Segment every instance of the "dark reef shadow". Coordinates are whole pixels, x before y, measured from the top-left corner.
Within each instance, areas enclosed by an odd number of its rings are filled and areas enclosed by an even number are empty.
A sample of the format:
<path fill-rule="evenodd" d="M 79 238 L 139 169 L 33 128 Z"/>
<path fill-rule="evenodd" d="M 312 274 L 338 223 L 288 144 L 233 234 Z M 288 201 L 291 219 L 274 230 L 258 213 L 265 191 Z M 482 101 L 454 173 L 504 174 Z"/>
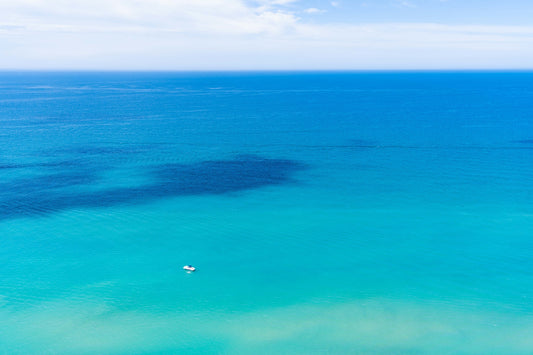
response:
<path fill-rule="evenodd" d="M 147 172 L 151 178 L 149 183 L 139 186 L 113 188 L 101 190 L 93 189 L 101 180 L 101 175 L 113 167 L 104 164 L 97 168 L 95 164 L 81 160 L 42 164 L 44 174 L 11 180 L 0 184 L 0 220 L 14 218 L 46 215 L 65 210 L 88 207 L 93 208 L 132 204 L 141 204 L 168 197 L 200 195 L 217 195 L 249 190 L 270 186 L 294 183 L 293 174 L 306 168 L 305 164 L 293 160 L 264 158 L 256 155 L 240 155 L 231 159 L 202 161 L 190 164 L 164 164 L 148 167 Z M 37 164 L 30 164 L 32 168 L 41 165 Z M 49 172 L 52 167 L 55 171 Z"/>

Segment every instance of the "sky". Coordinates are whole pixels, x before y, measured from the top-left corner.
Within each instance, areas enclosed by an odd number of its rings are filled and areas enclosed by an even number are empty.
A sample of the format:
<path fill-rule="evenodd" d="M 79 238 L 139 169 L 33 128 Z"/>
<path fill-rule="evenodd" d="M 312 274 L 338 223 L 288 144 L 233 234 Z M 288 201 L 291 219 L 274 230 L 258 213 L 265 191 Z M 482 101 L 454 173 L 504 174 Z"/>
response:
<path fill-rule="evenodd" d="M 0 0 L 0 69 L 15 70 L 228 70 L 340 70 L 533 69 L 533 0 L 235 0 Z"/>

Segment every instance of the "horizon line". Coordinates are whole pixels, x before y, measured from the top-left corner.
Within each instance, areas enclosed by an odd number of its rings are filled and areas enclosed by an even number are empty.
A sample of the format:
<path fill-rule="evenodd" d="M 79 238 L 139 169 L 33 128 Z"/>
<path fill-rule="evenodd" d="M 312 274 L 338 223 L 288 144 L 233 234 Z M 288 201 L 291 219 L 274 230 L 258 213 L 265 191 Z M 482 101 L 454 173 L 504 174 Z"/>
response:
<path fill-rule="evenodd" d="M 533 72 L 533 67 L 529 68 L 452 68 L 430 69 L 404 69 L 400 68 L 396 69 L 98 69 L 84 68 L 74 69 L 68 68 L 60 69 L 40 68 L 42 69 L 22 68 L 0 68 L 0 72 L 61 72 L 65 73 L 72 72 L 99 72 L 106 73 L 104 72 L 143 73 L 247 73 L 338 73 L 365 73 L 394 72 L 398 73 L 405 72 Z"/>

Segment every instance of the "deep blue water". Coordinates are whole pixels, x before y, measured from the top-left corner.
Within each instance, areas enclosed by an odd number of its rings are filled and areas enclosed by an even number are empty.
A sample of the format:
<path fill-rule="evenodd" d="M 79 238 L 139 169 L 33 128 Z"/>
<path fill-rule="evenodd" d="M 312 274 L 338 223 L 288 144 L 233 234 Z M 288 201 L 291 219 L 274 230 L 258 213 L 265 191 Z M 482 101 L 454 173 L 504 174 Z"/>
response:
<path fill-rule="evenodd" d="M 0 354 L 69 354 L 192 353 L 257 354 L 289 353 L 380 354 L 533 354 L 533 72 L 241 73 L 193 73 L 1 72 L 0 81 Z M 189 275 L 181 269 L 184 264 L 194 264 L 199 271 Z"/>

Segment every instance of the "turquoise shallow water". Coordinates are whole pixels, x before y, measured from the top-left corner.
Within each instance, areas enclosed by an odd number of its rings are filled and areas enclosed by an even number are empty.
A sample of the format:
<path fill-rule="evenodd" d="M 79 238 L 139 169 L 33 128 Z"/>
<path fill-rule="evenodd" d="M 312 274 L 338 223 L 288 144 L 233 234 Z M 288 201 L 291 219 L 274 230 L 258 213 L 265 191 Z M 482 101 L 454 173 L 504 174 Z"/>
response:
<path fill-rule="evenodd" d="M 0 353 L 13 354 L 125 354 L 136 353 L 311 354 L 533 354 L 533 238 L 533 73 L 17 73 L 0 74 Z M 191 263 L 199 269 L 195 274 L 183 273 L 182 266 Z"/>

